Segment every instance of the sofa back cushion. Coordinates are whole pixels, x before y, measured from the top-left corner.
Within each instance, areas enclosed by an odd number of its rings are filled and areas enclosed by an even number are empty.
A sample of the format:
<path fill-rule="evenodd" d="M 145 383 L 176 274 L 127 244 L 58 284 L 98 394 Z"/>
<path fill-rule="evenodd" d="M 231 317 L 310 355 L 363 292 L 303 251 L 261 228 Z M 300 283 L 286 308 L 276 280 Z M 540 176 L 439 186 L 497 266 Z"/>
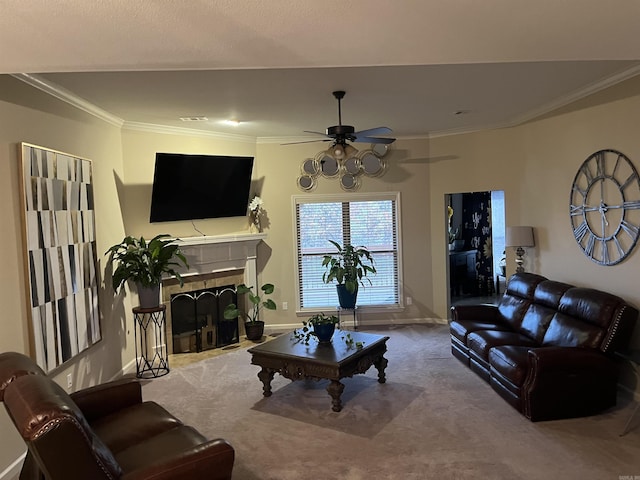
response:
<path fill-rule="evenodd" d="M 501 321 L 511 326 L 515 331 L 519 331 L 525 314 L 532 302 L 537 285 L 547 279 L 534 273 L 515 273 L 509 280 L 505 293 L 500 301 L 498 305 L 498 314 Z"/>
<path fill-rule="evenodd" d="M 122 470 L 110 451 L 93 432 L 79 408 L 62 388 L 52 380 L 42 375 L 25 375 L 15 379 L 5 388 L 4 401 L 7 412 L 47 478 L 77 478 L 106 479 L 119 478 L 122 474 Z"/>
<path fill-rule="evenodd" d="M 573 287 L 569 284 L 548 280 L 544 280 L 537 285 L 533 295 L 533 301 L 528 308 L 524 315 L 519 331 L 523 334 L 541 343 L 551 322 L 553 317 L 556 313 L 561 299 L 566 291 Z"/>
<path fill-rule="evenodd" d="M 617 332 L 624 311 L 630 307 L 620 298 L 614 295 L 594 289 L 574 287 L 566 291 L 558 304 L 558 312 L 553 318 L 542 341 L 543 345 L 584 347 L 589 348 L 596 348 L 606 352 L 612 350 L 614 337 L 623 332 Z"/>

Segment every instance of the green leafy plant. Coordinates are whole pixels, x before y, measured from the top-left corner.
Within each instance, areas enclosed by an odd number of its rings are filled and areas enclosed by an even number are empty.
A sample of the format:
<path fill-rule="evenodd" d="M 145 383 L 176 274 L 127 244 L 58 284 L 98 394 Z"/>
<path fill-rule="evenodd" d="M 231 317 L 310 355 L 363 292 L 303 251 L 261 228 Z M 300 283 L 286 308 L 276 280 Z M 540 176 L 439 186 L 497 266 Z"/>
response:
<path fill-rule="evenodd" d="M 232 303 L 226 306 L 223 315 L 225 319 L 232 320 L 238 317 L 244 318 L 246 323 L 256 323 L 259 319 L 260 313 L 263 308 L 271 310 L 276 310 L 276 303 L 271 299 L 265 299 L 266 295 L 272 294 L 275 288 L 273 284 L 268 283 L 259 288 L 263 292 L 262 297 L 252 292 L 252 287 L 248 287 L 244 284 L 237 285 L 236 291 L 238 295 L 248 294 L 248 299 L 252 306 L 248 312 L 242 312 L 236 304 Z"/>
<path fill-rule="evenodd" d="M 178 245 L 168 234 L 159 234 L 147 242 L 143 237 L 137 238 L 130 236 L 125 237 L 121 242 L 110 247 L 104 254 L 109 254 L 109 264 L 116 267 L 112 274 L 112 284 L 115 292 L 128 280 L 132 280 L 146 288 L 161 284 L 163 273 L 175 276 L 182 287 L 183 283 L 182 276 L 174 269 L 182 265 L 188 268 L 188 264 Z"/>
<path fill-rule="evenodd" d="M 314 325 L 332 324 L 336 325 L 336 329 L 340 330 L 339 319 L 336 315 L 326 315 L 321 312 L 312 316 L 306 320 L 302 321 L 303 327 L 299 329 L 294 330 L 292 334 L 292 339 L 299 341 L 309 346 L 310 341 L 315 338 L 317 341 L 317 337 L 314 331 Z M 355 342 L 350 333 L 346 333 L 343 331 L 342 339 L 349 348 L 354 347 L 358 348 L 358 349 L 363 347 L 363 342 Z"/>
<path fill-rule="evenodd" d="M 368 274 L 375 274 L 374 260 L 370 252 L 363 246 L 354 247 L 353 245 L 347 244 L 343 246 L 332 240 L 327 240 L 337 248 L 337 253 L 330 255 L 325 255 L 323 259 L 322 266 L 327 269 L 323 275 L 323 281 L 328 284 L 334 281 L 339 285 L 344 284 L 348 293 L 354 293 L 359 285 L 364 286 L 364 278 L 371 284 L 370 279 L 366 278 Z"/>

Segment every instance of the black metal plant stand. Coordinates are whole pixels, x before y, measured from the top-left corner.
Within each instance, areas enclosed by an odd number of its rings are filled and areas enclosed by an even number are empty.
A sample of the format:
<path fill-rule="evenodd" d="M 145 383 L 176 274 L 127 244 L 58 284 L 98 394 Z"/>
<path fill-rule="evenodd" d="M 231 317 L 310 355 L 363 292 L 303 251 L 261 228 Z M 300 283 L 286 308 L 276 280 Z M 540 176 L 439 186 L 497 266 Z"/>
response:
<path fill-rule="evenodd" d="M 166 339 L 166 305 L 162 305 L 152 308 L 143 308 L 139 307 L 133 308 L 134 320 L 134 330 L 136 361 L 136 376 L 139 378 L 154 378 L 166 375 L 170 371 L 168 363 L 168 353 Z"/>

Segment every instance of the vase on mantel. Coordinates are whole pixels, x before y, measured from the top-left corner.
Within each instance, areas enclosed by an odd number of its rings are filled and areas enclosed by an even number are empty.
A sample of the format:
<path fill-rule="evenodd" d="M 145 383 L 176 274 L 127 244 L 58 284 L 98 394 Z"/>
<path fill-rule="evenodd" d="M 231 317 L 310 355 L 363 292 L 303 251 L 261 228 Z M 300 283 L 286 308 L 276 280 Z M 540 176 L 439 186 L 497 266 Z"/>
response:
<path fill-rule="evenodd" d="M 252 222 L 250 225 L 250 232 L 253 233 L 260 233 L 262 232 L 260 219 L 258 215 L 253 215 L 252 218 Z"/>

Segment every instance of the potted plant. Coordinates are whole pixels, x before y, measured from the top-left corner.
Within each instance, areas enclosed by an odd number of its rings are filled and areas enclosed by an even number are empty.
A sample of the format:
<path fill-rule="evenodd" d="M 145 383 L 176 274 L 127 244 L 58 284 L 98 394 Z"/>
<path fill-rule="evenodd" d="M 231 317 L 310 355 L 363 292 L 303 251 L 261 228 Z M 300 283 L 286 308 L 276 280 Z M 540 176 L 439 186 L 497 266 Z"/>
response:
<path fill-rule="evenodd" d="M 263 285 L 260 289 L 263 292 L 262 297 L 253 293 L 252 287 L 248 287 L 244 284 L 237 285 L 236 291 L 238 295 L 247 294 L 252 307 L 247 313 L 241 311 L 236 304 L 232 303 L 226 306 L 223 315 L 225 319 L 232 320 L 240 317 L 245 319 L 245 330 L 247 339 L 254 341 L 262 339 L 264 331 L 264 321 L 259 320 L 261 310 L 264 308 L 271 310 L 276 310 L 276 303 L 271 299 L 265 299 L 265 296 L 272 294 L 275 288 L 273 284 L 268 283 Z"/>
<path fill-rule="evenodd" d="M 327 240 L 337 248 L 337 253 L 330 255 L 325 255 L 321 265 L 327 269 L 323 275 L 323 281 L 328 284 L 336 280 L 339 303 L 342 308 L 355 308 L 359 284 L 364 286 L 364 280 L 368 274 L 375 274 L 376 272 L 372 255 L 365 247 L 361 246 L 355 247 L 349 243 L 342 246 L 332 240 Z M 367 278 L 370 285 L 371 281 Z"/>
<path fill-rule="evenodd" d="M 182 265 L 188 268 L 188 264 L 178 245 L 168 234 L 159 234 L 147 242 L 143 237 L 137 238 L 130 236 L 125 237 L 121 242 L 110 247 L 105 254 L 109 254 L 109 265 L 113 267 L 114 262 L 117 266 L 112 274 L 112 284 L 115 292 L 129 280 L 136 284 L 141 308 L 154 308 L 160 304 L 159 292 L 163 274 L 175 275 L 182 287 L 183 283 L 182 276 L 174 269 Z"/>
<path fill-rule="evenodd" d="M 321 312 L 303 321 L 303 328 L 294 330 L 292 334 L 292 339 L 300 341 L 309 346 L 310 341 L 314 336 L 320 344 L 325 344 L 331 343 L 333 337 L 336 329 L 340 329 L 339 318 L 335 315 L 326 315 Z M 349 348 L 355 347 L 359 349 L 363 347 L 363 342 L 355 342 L 350 333 L 342 334 L 342 339 Z"/>
<path fill-rule="evenodd" d="M 312 316 L 307 320 L 302 322 L 304 327 L 293 332 L 294 338 L 302 341 L 307 346 L 312 336 L 316 337 L 320 343 L 326 343 L 330 342 L 335 331 L 336 326 L 339 322 L 339 318 L 335 315 L 330 315 L 328 316 L 321 312 Z"/>

